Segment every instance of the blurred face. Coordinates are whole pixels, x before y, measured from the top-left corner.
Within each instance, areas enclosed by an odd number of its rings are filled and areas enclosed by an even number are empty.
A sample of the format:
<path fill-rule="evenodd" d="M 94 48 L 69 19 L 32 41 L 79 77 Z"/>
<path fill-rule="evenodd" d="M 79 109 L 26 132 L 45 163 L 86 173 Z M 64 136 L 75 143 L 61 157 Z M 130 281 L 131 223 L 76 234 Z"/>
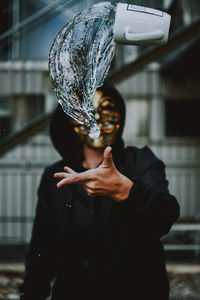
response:
<path fill-rule="evenodd" d="M 107 146 L 111 145 L 115 142 L 116 134 L 119 129 L 120 125 L 120 113 L 115 101 L 112 97 L 108 96 L 104 96 L 102 91 L 98 90 L 94 93 L 93 101 L 93 105 L 95 109 L 95 118 L 99 127 L 100 131 L 100 136 L 96 139 L 92 139 L 87 133 L 83 126 L 74 120 L 73 121 L 73 126 L 74 130 L 81 140 L 89 146 L 93 148 L 104 148 Z"/>

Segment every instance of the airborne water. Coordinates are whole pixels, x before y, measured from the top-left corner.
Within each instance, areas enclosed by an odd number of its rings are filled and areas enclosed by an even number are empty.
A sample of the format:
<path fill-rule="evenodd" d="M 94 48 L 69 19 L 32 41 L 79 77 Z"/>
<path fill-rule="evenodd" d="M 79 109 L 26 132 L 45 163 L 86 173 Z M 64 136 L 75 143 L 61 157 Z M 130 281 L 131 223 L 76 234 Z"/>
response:
<path fill-rule="evenodd" d="M 49 69 L 52 82 L 58 100 L 66 114 L 67 114 L 85 127 L 89 135 L 93 138 L 98 138 L 100 131 L 94 117 L 94 108 L 92 104 L 92 100 L 95 90 L 102 85 L 107 74 L 115 51 L 115 46 L 113 29 L 114 25 L 116 10 L 116 5 L 109 2 L 102 2 L 90 7 L 74 17 L 57 35 L 51 48 L 49 54 Z"/>

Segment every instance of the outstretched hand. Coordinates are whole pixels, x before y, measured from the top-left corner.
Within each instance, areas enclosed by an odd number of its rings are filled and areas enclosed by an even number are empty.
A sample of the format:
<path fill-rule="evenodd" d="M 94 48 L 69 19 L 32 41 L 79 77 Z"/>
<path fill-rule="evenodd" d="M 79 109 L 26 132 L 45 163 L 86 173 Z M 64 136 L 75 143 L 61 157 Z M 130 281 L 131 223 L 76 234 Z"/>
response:
<path fill-rule="evenodd" d="M 112 149 L 109 145 L 104 151 L 103 160 L 101 164 L 96 168 L 92 169 L 79 173 L 76 172 L 72 169 L 68 167 L 64 167 L 64 172 L 56 173 L 54 174 L 54 178 L 58 178 L 62 179 L 58 182 L 57 187 L 59 188 L 65 185 L 72 184 L 76 183 L 81 185 L 85 189 L 88 194 L 92 196 L 101 195 L 105 195 L 110 197 L 114 200 L 118 202 L 125 200 L 128 196 L 133 183 L 131 180 L 119 172 L 116 168 L 112 158 Z"/>

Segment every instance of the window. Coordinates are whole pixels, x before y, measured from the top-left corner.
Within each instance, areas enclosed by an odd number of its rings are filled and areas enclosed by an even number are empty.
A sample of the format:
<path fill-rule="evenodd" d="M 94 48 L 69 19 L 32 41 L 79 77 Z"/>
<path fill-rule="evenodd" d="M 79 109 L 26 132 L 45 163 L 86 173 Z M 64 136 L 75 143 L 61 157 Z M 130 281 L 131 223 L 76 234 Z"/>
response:
<path fill-rule="evenodd" d="M 183 137 L 200 137 L 199 117 L 200 107 L 200 100 L 196 99 L 180 100 L 167 99 L 165 102 L 165 111 L 166 117 L 165 115 L 166 125 L 166 136 L 173 137 L 173 136 L 178 137 L 176 136 Z"/>
<path fill-rule="evenodd" d="M 26 0 L 0 0 L 0 17 L 1 23 L 0 30 L 0 34 L 3 34 L 22 21 L 27 20 L 25 25 L 18 31 L 13 31 L 13 33 L 7 36 L 1 41 L 0 48 L 0 59 L 1 61 L 13 59 L 48 59 L 48 55 L 50 47 L 54 39 L 57 34 L 67 22 L 70 18 L 65 16 L 65 10 L 53 9 L 39 17 L 33 22 L 28 19 L 43 8 L 48 6 L 52 1 L 46 0 L 42 1 Z M 64 8 L 69 7 L 63 2 Z"/>
<path fill-rule="evenodd" d="M 44 96 L 42 95 L 27 95 L 26 98 L 26 120 L 30 120 L 38 116 L 39 115 L 44 112 Z"/>
<path fill-rule="evenodd" d="M 26 95 L 20 96 L 21 95 L 13 96 L 12 97 L 13 117 L 13 123 L 15 127 L 15 129 L 19 129 L 22 125 L 30 121 L 39 115 L 44 112 L 44 96 L 42 95 L 37 95 L 31 94 L 33 95 Z"/>
<path fill-rule="evenodd" d="M 12 22 L 12 1 L 8 0 L 1 0 L 0 3 L 0 18 L 1 22 L 0 31 L 0 35 L 7 31 L 11 26 Z M 0 60 L 6 60 L 10 58 L 11 54 L 10 48 L 9 46 L 11 41 L 10 40 L 5 40 L 1 41 L 0 48 Z"/>
<path fill-rule="evenodd" d="M 43 95 L 37 95 L 31 94 L 33 95 L 17 95 L 1 97 L 0 100 L 0 139 L 12 132 L 20 129 L 24 124 L 29 122 L 44 112 L 45 106 L 45 100 Z"/>
<path fill-rule="evenodd" d="M 141 99 L 137 100 L 133 99 L 135 100 L 130 100 L 126 102 L 126 120 L 124 134 L 125 139 L 132 140 L 133 137 L 137 138 L 144 137 L 148 137 L 149 133 L 149 101 L 145 99 Z"/>
<path fill-rule="evenodd" d="M 0 138 L 2 138 L 9 134 L 11 130 L 11 117 L 10 102 L 8 97 L 0 97 Z"/>

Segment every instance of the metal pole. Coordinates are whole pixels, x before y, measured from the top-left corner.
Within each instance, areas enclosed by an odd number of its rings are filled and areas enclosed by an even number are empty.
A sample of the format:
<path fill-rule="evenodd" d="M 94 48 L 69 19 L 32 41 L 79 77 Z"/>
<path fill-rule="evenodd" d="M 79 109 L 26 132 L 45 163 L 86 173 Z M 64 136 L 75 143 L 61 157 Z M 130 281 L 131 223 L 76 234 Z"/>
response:
<path fill-rule="evenodd" d="M 20 55 L 20 49 L 19 32 L 14 32 L 12 36 L 12 59 L 19 59 Z M 20 6 L 19 0 L 15 0 L 14 2 L 13 0 L 12 7 L 13 13 L 12 22 L 13 26 L 14 26 L 19 23 L 20 17 L 20 13 L 19 4 Z"/>
<path fill-rule="evenodd" d="M 28 17 L 22 21 L 13 26 L 13 27 L 0 35 L 0 42 L 5 39 L 6 39 L 11 35 L 15 34 L 15 33 L 20 31 L 27 27 L 42 17 L 45 16 L 50 13 L 59 10 L 61 10 L 62 6 L 71 5 L 69 4 L 74 4 L 74 1 L 72 0 L 57 0 L 43 8 L 29 17 Z M 82 0 L 77 0 L 76 3 L 81 1 Z"/>

